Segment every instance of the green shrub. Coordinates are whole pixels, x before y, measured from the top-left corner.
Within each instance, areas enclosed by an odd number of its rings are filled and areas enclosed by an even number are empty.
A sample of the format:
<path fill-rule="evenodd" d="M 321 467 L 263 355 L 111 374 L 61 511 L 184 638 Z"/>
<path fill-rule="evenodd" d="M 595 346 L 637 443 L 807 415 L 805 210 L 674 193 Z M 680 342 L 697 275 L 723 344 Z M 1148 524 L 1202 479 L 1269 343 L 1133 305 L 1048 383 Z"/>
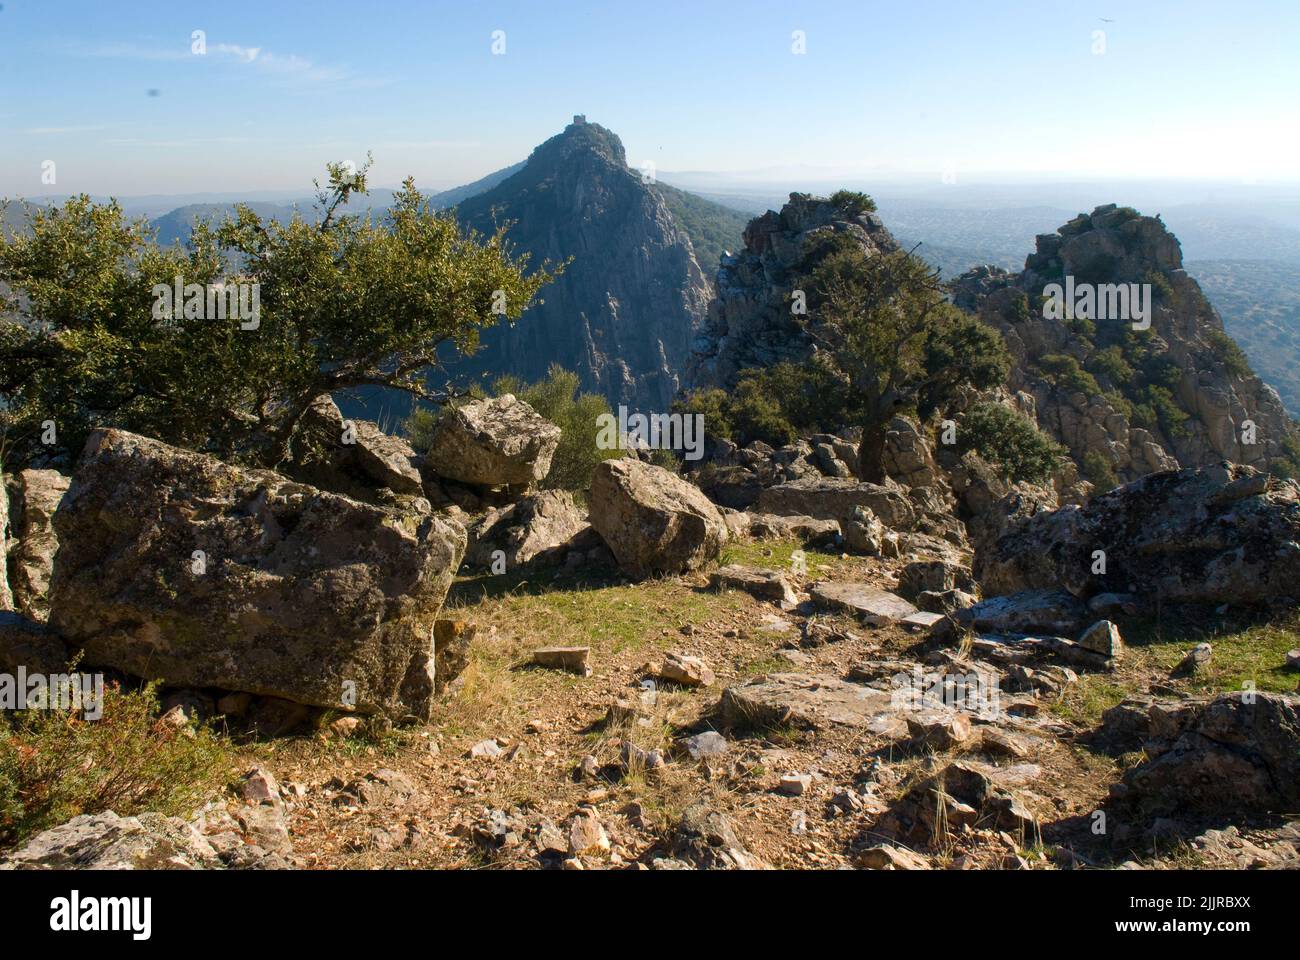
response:
<path fill-rule="evenodd" d="M 1051 477 L 1065 454 L 1064 448 L 1054 442 L 1027 419 L 1011 408 L 997 403 L 986 402 L 974 405 L 961 420 L 958 431 L 959 449 L 963 452 L 971 449 L 999 469 L 1012 481 L 1042 482 Z"/>
<path fill-rule="evenodd" d="M 1094 352 L 1088 359 L 1086 367 L 1092 374 L 1106 378 L 1113 385 L 1122 389 L 1130 385 L 1135 375 L 1135 371 L 1124 358 L 1123 349 L 1118 345 L 1112 345 Z"/>
<path fill-rule="evenodd" d="M 1077 359 L 1069 355 L 1052 354 L 1041 357 L 1038 362 L 1039 368 L 1052 377 L 1058 388 L 1071 392 L 1081 392 L 1094 397 L 1102 392 L 1095 378 L 1081 367 Z"/>
<path fill-rule="evenodd" d="M 1236 342 L 1224 331 L 1212 330 L 1208 336 L 1212 354 L 1216 360 L 1223 364 L 1229 374 L 1239 378 L 1251 376 L 1251 368 L 1244 352 Z"/>
<path fill-rule="evenodd" d="M 1119 484 L 1119 479 L 1114 470 L 1110 460 L 1098 451 L 1090 451 L 1084 455 L 1082 463 L 1082 470 L 1085 477 L 1094 484 L 1095 492 L 1099 494 L 1111 490 Z"/>
<path fill-rule="evenodd" d="M 851 215 L 855 216 L 865 212 L 873 212 L 877 211 L 877 205 L 873 198 L 863 192 L 841 189 L 831 195 L 830 202 L 838 208 L 845 211 Z"/>
<path fill-rule="evenodd" d="M 70 711 L 28 710 L 0 717 L 0 845 L 10 845 L 81 814 L 92 814 L 111 810 L 123 816 L 149 811 L 186 817 L 233 773 L 222 743 L 205 728 L 185 730 L 158 721 L 156 685 L 126 693 L 114 684 L 105 684 L 102 716 L 94 721 Z"/>

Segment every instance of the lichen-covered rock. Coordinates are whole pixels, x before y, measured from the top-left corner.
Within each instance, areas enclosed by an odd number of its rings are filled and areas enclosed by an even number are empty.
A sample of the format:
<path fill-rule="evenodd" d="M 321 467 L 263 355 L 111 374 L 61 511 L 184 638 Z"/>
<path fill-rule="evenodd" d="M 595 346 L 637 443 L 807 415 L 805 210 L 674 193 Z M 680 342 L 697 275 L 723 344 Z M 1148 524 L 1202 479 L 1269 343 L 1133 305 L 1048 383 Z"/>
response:
<path fill-rule="evenodd" d="M 560 428 L 541 417 L 531 406 L 508 393 L 500 397 L 470 402 L 447 410 L 435 426 L 430 447 L 425 456 L 425 468 L 439 477 L 480 486 L 528 486 L 546 477 L 561 434 Z"/>
<path fill-rule="evenodd" d="M 636 577 L 659 573 L 680 573 L 696 569 L 717 557 L 727 537 L 727 526 L 718 510 L 699 489 L 665 469 L 626 457 L 603 461 L 595 471 L 590 494 L 590 519 L 593 527 L 610 548 L 622 569 Z"/>
<path fill-rule="evenodd" d="M 434 684 L 433 625 L 465 548 L 464 529 L 427 511 L 410 513 L 359 502 L 293 482 L 274 472 L 244 470 L 125 431 L 100 429 L 91 435 L 55 523 L 61 545 L 51 588 L 52 626 L 74 647 L 85 648 L 85 665 L 110 667 L 181 686 L 208 687 L 279 697 L 305 704 L 424 719 L 431 717 Z"/>
<path fill-rule="evenodd" d="M 1114 709 L 1105 717 L 1108 728 L 1143 734 L 1148 760 L 1129 770 L 1125 777 L 1125 796 L 1154 811 L 1193 811 L 1206 814 L 1292 813 L 1300 802 L 1300 695 L 1252 692 L 1224 694 L 1215 698 L 1145 703 L 1145 730 L 1140 717 L 1132 719 L 1133 703 L 1126 714 Z"/>
<path fill-rule="evenodd" d="M 82 814 L 61 825 L 37 834 L 17 849 L 0 859 L 0 870 L 58 870 L 81 869 L 108 870 L 183 870 L 219 868 L 223 866 L 215 848 L 190 824 L 178 818 L 149 813 L 125 817 L 110 811 L 100 814 Z"/>
<path fill-rule="evenodd" d="M 976 548 L 975 573 L 986 595 L 1062 587 L 1084 600 L 1103 593 L 1137 594 L 1142 598 L 1246 604 L 1300 599 L 1300 484 L 1263 475 L 1246 466 L 1226 465 L 1150 475 L 1092 500 L 1086 507 L 1069 506 L 1016 523 L 995 544 Z"/>
<path fill-rule="evenodd" d="M 590 529 L 585 512 L 577 505 L 571 492 L 549 490 L 525 496 L 512 505 L 490 511 L 470 532 L 470 546 L 465 559 L 474 565 L 490 567 L 498 550 L 508 569 L 535 561 L 540 563 L 557 562 L 563 559 L 570 543 Z"/>
<path fill-rule="evenodd" d="M 12 611 L 0 611 L 0 672 L 15 676 L 21 667 L 29 674 L 37 673 L 48 674 L 63 673 L 67 666 L 68 652 L 61 638 L 43 625 Z"/>
<path fill-rule="evenodd" d="M 70 478 L 52 469 L 27 469 L 17 475 L 15 487 L 17 493 L 12 509 L 11 530 L 17 541 L 9 556 L 9 575 L 15 609 L 32 619 L 43 623 L 49 616 L 49 586 L 59 542 L 54 529 L 53 517 L 70 483 Z"/>

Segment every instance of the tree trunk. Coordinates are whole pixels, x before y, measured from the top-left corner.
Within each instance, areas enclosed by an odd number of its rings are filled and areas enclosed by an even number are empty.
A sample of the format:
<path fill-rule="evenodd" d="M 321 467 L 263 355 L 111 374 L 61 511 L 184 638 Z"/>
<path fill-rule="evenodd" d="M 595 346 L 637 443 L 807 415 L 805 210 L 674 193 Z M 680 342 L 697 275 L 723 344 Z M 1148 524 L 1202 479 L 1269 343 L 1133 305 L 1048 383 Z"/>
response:
<path fill-rule="evenodd" d="M 876 419 L 865 426 L 858 450 L 859 469 L 859 480 L 872 483 L 885 483 L 886 475 L 883 466 L 883 458 L 887 427 L 886 420 Z"/>

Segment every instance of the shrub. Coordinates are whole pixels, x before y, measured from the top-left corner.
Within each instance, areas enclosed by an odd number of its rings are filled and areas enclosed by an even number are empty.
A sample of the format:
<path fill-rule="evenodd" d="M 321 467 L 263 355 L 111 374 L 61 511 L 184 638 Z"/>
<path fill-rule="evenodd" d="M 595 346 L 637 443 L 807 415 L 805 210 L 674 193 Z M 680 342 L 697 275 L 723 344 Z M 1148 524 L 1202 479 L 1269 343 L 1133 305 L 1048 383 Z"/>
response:
<path fill-rule="evenodd" d="M 1242 378 L 1250 376 L 1252 371 L 1244 351 L 1226 332 L 1218 330 L 1211 330 L 1208 337 L 1212 354 L 1216 360 L 1223 364 L 1228 373 L 1235 377 Z"/>
<path fill-rule="evenodd" d="M 1096 493 L 1103 493 L 1112 489 L 1119 484 L 1119 480 L 1109 459 L 1099 452 L 1094 450 L 1085 454 L 1081 465 L 1084 476 L 1094 484 Z"/>
<path fill-rule="evenodd" d="M 1052 354 L 1041 357 L 1038 362 L 1039 368 L 1052 377 L 1058 388 L 1071 392 L 1081 392 L 1094 397 L 1102 392 L 1095 378 L 1081 367 L 1077 359 L 1069 355 Z"/>
<path fill-rule="evenodd" d="M 110 810 L 125 816 L 147 811 L 186 816 L 203 803 L 210 793 L 229 778 L 233 770 L 220 741 L 206 729 L 184 730 L 159 721 L 156 684 L 131 693 L 106 683 L 102 716 L 94 721 L 69 711 L 27 710 L 0 719 L 0 845 L 16 844 L 35 833 L 84 813 L 93 814 Z"/>
<path fill-rule="evenodd" d="M 841 189 L 831 195 L 830 202 L 838 208 L 854 216 L 867 212 L 873 212 L 877 211 L 877 205 L 873 198 L 863 192 Z"/>
<path fill-rule="evenodd" d="M 1051 477 L 1065 453 L 1065 449 L 1053 441 L 1026 418 L 1011 408 L 999 403 L 983 402 L 974 405 L 963 417 L 958 428 L 959 448 L 962 452 L 972 450 L 999 469 L 1012 481 L 1042 482 Z"/>

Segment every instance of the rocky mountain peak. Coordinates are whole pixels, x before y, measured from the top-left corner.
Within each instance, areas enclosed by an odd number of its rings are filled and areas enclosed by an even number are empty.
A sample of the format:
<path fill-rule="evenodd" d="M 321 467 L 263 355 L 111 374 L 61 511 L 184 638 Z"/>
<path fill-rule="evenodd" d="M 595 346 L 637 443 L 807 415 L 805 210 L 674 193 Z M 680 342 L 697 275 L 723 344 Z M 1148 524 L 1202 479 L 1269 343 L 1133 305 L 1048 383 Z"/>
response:
<path fill-rule="evenodd" d="M 542 378 L 553 361 L 578 372 L 584 389 L 602 393 L 613 403 L 640 409 L 666 410 L 680 386 L 679 372 L 685 365 L 691 340 L 704 316 L 711 291 L 688 238 L 655 185 L 628 168 L 621 140 L 606 128 L 577 116 L 574 123 L 536 148 L 520 170 L 490 190 L 464 201 L 457 210 L 463 224 L 489 231 L 499 222 L 510 222 L 509 239 L 536 262 L 574 260 L 516 326 L 486 330 L 481 353 L 456 369 L 463 372 L 511 373 L 530 381 Z"/>
<path fill-rule="evenodd" d="M 1020 275 L 985 266 L 968 272 L 952 282 L 954 303 L 978 314 L 1002 332 L 1015 359 L 1011 387 L 1033 401 L 1039 425 L 1067 446 L 1075 460 L 1098 481 L 1110 470 L 1123 481 L 1155 471 L 1209 465 L 1225 460 L 1265 469 L 1296 450 L 1297 434 L 1276 392 L 1254 374 L 1196 281 L 1183 269 L 1180 243 L 1157 217 L 1143 216 L 1134 209 L 1108 204 L 1068 221 L 1056 233 L 1040 235 Z"/>
<path fill-rule="evenodd" d="M 716 276 L 717 298 L 711 303 L 705 324 L 694 343 L 686 380 L 694 386 L 732 386 L 741 370 L 804 358 L 811 348 L 808 338 L 791 311 L 791 292 L 803 274 L 804 260 L 816 239 L 828 233 L 849 234 L 868 251 L 887 252 L 899 249 L 897 243 L 876 214 L 847 200 L 841 202 L 794 192 L 780 212 L 770 211 L 752 220 L 743 233 L 744 249 L 723 259 Z"/>

